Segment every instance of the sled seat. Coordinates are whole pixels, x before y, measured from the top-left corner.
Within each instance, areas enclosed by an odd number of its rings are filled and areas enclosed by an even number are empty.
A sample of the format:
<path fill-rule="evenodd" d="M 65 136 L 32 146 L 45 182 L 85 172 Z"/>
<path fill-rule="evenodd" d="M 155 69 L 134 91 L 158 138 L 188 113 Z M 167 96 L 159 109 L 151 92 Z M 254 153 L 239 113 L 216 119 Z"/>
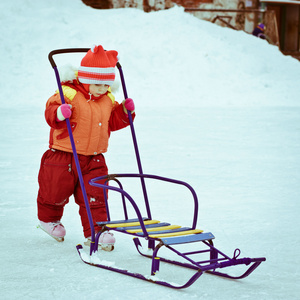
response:
<path fill-rule="evenodd" d="M 121 268 L 109 266 L 101 263 L 96 264 L 97 267 L 110 270 L 161 285 L 177 289 L 185 288 L 191 285 L 205 272 L 214 275 L 226 278 L 235 279 L 245 278 L 255 270 L 266 258 L 239 258 L 240 252 L 239 248 L 235 249 L 232 257 L 225 254 L 214 246 L 214 235 L 210 232 L 204 232 L 200 229 L 197 229 L 198 207 L 198 201 L 197 196 L 194 190 L 191 186 L 184 182 L 154 175 L 144 174 L 113 174 L 92 179 L 89 183 L 93 186 L 119 193 L 122 199 L 124 216 L 122 220 L 111 220 L 108 205 L 107 193 L 104 193 L 108 221 L 100 222 L 95 222 L 101 229 L 96 233 L 94 242 L 90 246 L 90 256 L 98 250 L 98 241 L 101 233 L 109 230 L 133 236 L 133 241 L 138 252 L 144 257 L 152 259 L 150 276 L 144 276 L 143 274 L 134 272 Z M 139 178 L 142 182 L 146 179 L 151 179 L 158 180 L 185 186 L 191 193 L 194 204 L 194 210 L 190 227 L 185 227 L 167 222 L 162 222 L 152 218 L 148 199 L 144 193 L 145 208 L 147 217 L 143 216 L 136 202 L 124 189 L 117 177 L 124 177 Z M 154 275 L 159 271 L 161 263 L 165 263 L 186 268 L 194 271 L 192 276 L 182 285 L 178 285 L 167 281 L 156 280 Z M 227 273 L 218 271 L 218 270 L 237 265 L 243 265 L 248 266 L 246 270 L 242 275 L 234 276 Z M 132 218 L 128 218 L 127 207 L 128 202 L 136 213 Z M 94 266 L 95 262 L 87 261 L 81 255 L 82 247 L 80 244 L 77 249 L 82 260 L 86 263 Z M 160 256 L 159 251 L 163 248 L 168 254 L 166 257 Z M 109 180 L 115 181 L 119 187 L 108 185 Z M 105 180 L 105 185 L 99 182 Z"/>
<path fill-rule="evenodd" d="M 214 237 L 212 233 L 203 233 L 203 230 L 199 229 L 195 229 L 188 227 L 182 227 L 179 225 L 172 225 L 166 222 L 161 222 L 157 220 L 150 220 L 146 218 L 142 218 L 147 234 L 144 233 L 138 218 L 134 219 L 123 220 L 113 221 L 97 222 L 97 225 L 103 228 L 103 227 L 109 230 L 112 230 L 140 237 L 148 238 L 161 241 L 164 245 L 171 245 L 187 243 L 213 239 Z"/>

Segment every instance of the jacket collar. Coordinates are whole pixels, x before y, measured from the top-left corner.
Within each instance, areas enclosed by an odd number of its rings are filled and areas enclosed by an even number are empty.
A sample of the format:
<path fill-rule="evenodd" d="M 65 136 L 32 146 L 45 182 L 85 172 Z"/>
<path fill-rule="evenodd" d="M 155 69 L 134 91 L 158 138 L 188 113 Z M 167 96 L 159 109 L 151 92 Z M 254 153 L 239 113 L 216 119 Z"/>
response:
<path fill-rule="evenodd" d="M 89 93 L 80 82 L 76 79 L 71 82 L 72 81 L 63 82 L 60 84 L 67 86 L 68 86 L 76 90 L 77 91 L 81 92 L 87 100 L 99 100 L 103 95 L 107 95 L 107 92 L 104 94 L 98 97 L 96 97 Z"/>

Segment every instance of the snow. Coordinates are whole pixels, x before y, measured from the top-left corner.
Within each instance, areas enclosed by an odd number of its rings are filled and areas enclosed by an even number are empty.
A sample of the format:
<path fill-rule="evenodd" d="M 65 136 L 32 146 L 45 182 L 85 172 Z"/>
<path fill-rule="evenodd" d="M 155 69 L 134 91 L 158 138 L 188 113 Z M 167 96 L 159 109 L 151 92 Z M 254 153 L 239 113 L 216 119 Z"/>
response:
<path fill-rule="evenodd" d="M 238 32 L 197 19 L 177 7 L 147 14 L 142 11 L 133 9 L 96 10 L 86 6 L 80 1 L 68 0 L 61 1 L 15 0 L 0 2 L 1 42 L 1 66 L 2 70 L 0 123 L 1 127 L 0 162 L 1 194 L 0 198 L 1 234 L 1 266 L 0 279 L 1 299 L 131 299 L 137 297 L 141 299 L 161 298 L 168 299 L 299 299 L 299 255 L 300 139 L 299 62 L 288 56 L 283 56 L 276 47 L 243 32 Z M 84 240 L 76 205 L 72 198 L 66 208 L 62 221 L 68 231 L 64 243 L 58 243 L 36 227 L 37 176 L 41 157 L 48 146 L 49 129 L 43 117 L 45 102 L 57 88 L 54 74 L 47 57 L 50 50 L 74 47 L 90 47 L 94 44 L 102 44 L 105 48 L 118 50 L 126 81 L 129 96 L 135 100 L 137 116 L 135 126 L 144 172 L 178 179 L 190 183 L 198 194 L 200 205 L 198 227 L 215 235 L 215 244 L 230 256 L 239 247 L 243 256 L 268 258 L 255 272 L 242 281 L 230 281 L 204 274 L 191 288 L 178 291 L 86 265 L 80 260 L 75 246 Z M 147 185 L 154 218 L 186 226 L 190 225 L 192 217 L 191 201 L 184 192 L 172 186 L 150 181 Z M 137 253 L 130 237 L 116 234 L 117 242 L 115 250 L 110 253 L 100 253 L 100 261 L 150 276 L 150 262 Z M 137 169 L 129 128 L 112 135 L 106 159 L 111 173 L 136 173 Z M 159 277 L 179 284 L 190 272 L 177 267 L 162 266 Z M 82 54 L 55 56 L 57 64 L 79 64 Z M 111 200 L 114 218 L 121 215 L 120 202 Z M 128 182 L 130 192 L 139 194 L 136 183 Z M 120 102 L 123 98 L 121 89 L 115 94 Z"/>

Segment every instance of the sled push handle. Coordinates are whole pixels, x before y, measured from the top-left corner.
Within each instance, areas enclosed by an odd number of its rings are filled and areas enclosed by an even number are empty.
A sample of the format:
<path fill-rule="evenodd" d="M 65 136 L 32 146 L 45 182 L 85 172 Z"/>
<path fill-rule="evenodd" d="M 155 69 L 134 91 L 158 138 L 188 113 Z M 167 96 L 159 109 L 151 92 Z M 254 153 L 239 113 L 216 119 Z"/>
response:
<path fill-rule="evenodd" d="M 143 171 L 139 152 L 135 131 L 131 114 L 131 111 L 128 111 L 128 116 L 130 124 L 131 133 L 134 146 L 138 169 L 140 175 L 143 175 Z M 148 219 L 152 219 L 150 207 L 146 188 L 145 181 L 143 176 L 141 176 L 140 179 L 142 187 L 144 198 L 147 213 Z M 118 68 L 121 80 L 123 92 L 124 94 L 124 98 L 127 99 L 128 97 L 123 71 L 121 66 L 119 62 L 117 64 L 117 68 Z"/>
<path fill-rule="evenodd" d="M 60 49 L 54 50 L 49 53 L 48 58 L 52 67 L 54 68 L 57 67 L 55 62 L 53 58 L 54 55 L 61 54 L 72 53 L 89 52 L 87 51 L 91 48 L 69 48 L 65 49 Z"/>
<path fill-rule="evenodd" d="M 95 240 L 95 230 L 93 220 L 85 187 L 82 174 L 80 165 L 76 148 L 73 135 L 69 118 L 66 118 L 66 122 L 69 136 L 75 163 L 82 192 L 85 204 L 88 217 L 91 230 L 91 234 L 92 244 Z M 67 49 L 59 49 L 51 51 L 48 56 L 50 63 L 54 70 L 57 82 L 60 97 L 62 104 L 65 104 L 65 101 L 59 74 L 56 64 L 53 58 L 54 55 L 59 54 L 72 53 L 83 52 L 87 52 L 90 48 L 71 48 Z"/>
<path fill-rule="evenodd" d="M 86 191 L 80 166 L 77 152 L 69 118 L 67 118 L 66 121 L 69 136 L 71 144 L 76 167 L 85 204 L 87 211 L 90 226 L 91 230 L 91 234 L 92 242 L 94 242 L 95 236 L 95 232 L 92 215 L 90 209 Z M 68 48 L 64 49 L 59 49 L 51 51 L 48 56 L 50 63 L 54 70 L 57 82 L 59 92 L 62 104 L 65 104 L 64 96 L 61 84 L 59 73 L 55 62 L 53 56 L 59 54 L 88 52 L 91 48 Z M 132 118 L 131 111 L 128 111 L 128 115 L 131 131 L 135 152 L 138 166 L 139 174 L 143 176 L 143 173 L 139 151 Z M 140 178 L 146 207 L 148 218 L 151 219 L 151 213 L 147 194 L 144 177 Z M 118 61 L 116 67 L 118 68 L 122 84 L 123 91 L 125 100 L 128 96 L 125 81 L 122 68 Z"/>

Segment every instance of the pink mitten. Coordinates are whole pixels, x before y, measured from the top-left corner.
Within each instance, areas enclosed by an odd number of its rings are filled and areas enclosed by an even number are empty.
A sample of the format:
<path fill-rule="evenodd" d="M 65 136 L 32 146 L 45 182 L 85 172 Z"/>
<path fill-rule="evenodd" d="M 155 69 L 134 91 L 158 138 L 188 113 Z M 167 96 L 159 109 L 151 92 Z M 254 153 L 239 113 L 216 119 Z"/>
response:
<path fill-rule="evenodd" d="M 67 118 L 71 118 L 70 117 L 72 114 L 72 110 L 71 112 L 72 106 L 73 105 L 67 104 L 62 104 L 62 105 L 58 107 L 57 112 L 57 116 L 56 120 L 59 122 L 63 121 Z"/>
<path fill-rule="evenodd" d="M 133 100 L 130 98 L 128 98 L 123 101 L 123 105 L 126 111 L 125 111 L 127 114 L 127 110 L 131 111 L 131 113 L 133 113 L 135 108 L 135 106 Z"/>

